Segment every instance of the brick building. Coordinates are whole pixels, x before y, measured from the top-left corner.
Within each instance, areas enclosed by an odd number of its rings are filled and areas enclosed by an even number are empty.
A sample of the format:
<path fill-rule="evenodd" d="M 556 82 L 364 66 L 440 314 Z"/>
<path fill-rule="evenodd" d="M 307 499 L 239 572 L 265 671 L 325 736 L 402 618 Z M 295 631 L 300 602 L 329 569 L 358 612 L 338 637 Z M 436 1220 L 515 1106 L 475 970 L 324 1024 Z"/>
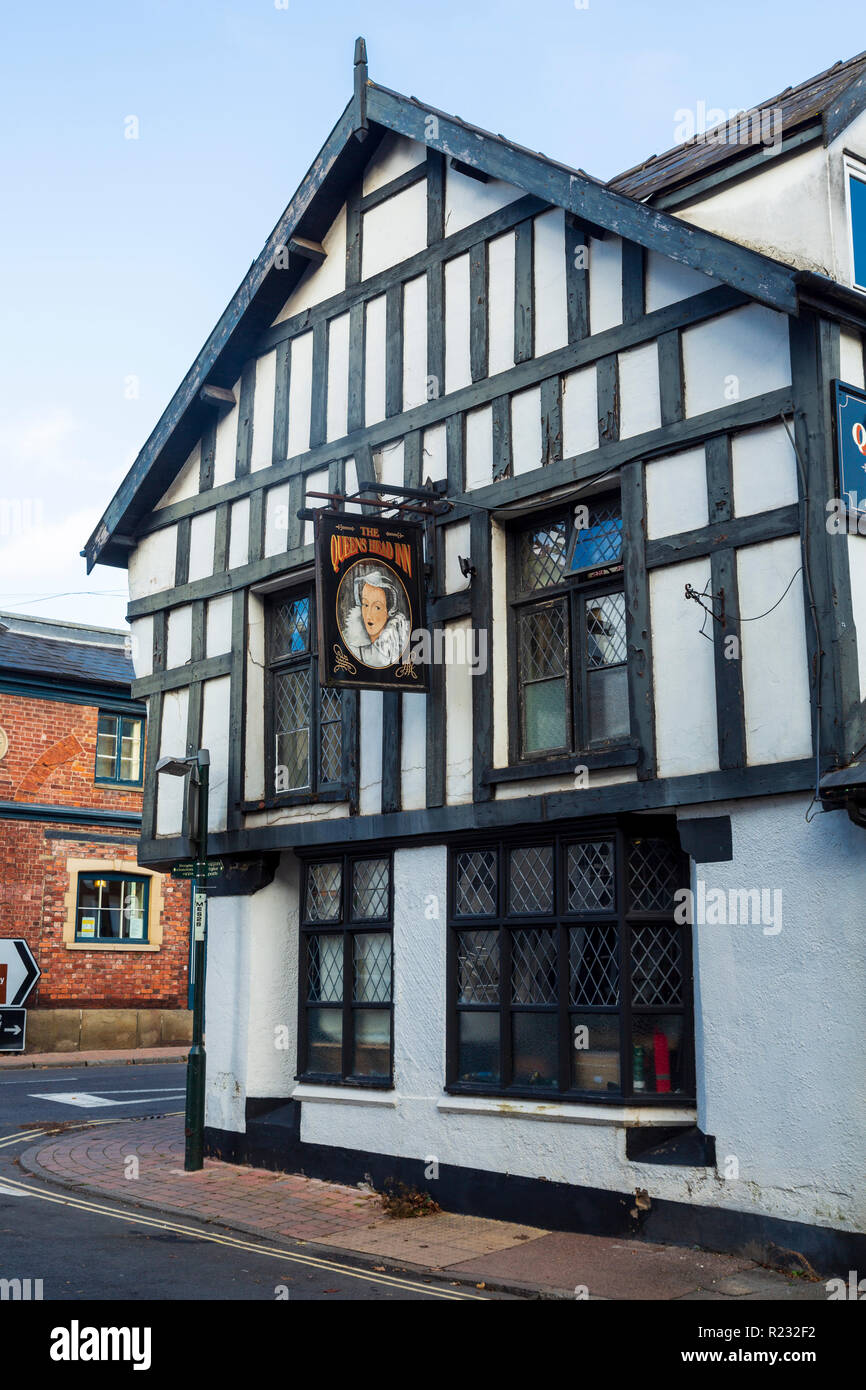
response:
<path fill-rule="evenodd" d="M 136 846 L 141 820 L 145 706 L 131 699 L 132 664 L 122 632 L 5 614 L 0 615 L 0 936 L 25 938 L 43 973 L 28 1001 L 28 1051 L 147 1046 L 184 1041 L 188 1035 L 189 886 L 136 864 Z"/>

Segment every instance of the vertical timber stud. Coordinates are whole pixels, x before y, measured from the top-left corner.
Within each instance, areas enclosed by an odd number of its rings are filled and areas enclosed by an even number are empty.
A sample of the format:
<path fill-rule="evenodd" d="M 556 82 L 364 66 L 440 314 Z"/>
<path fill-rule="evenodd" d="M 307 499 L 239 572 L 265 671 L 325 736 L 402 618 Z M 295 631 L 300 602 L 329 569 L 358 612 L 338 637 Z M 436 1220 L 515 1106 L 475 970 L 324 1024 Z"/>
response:
<path fill-rule="evenodd" d="M 562 459 L 562 419 L 561 396 L 561 377 L 555 376 L 544 380 L 541 384 L 540 394 L 542 434 L 542 457 L 541 461 L 544 466 Z"/>
<path fill-rule="evenodd" d="M 684 382 L 681 349 L 681 338 L 678 330 L 673 330 L 658 336 L 657 343 L 661 424 L 665 426 L 684 420 Z"/>
<path fill-rule="evenodd" d="M 188 581 L 191 529 L 191 518 L 187 516 L 180 519 L 177 524 L 176 539 L 175 586 L 185 585 Z"/>
<path fill-rule="evenodd" d="M 422 487 L 422 430 L 416 430 L 404 436 L 404 483 L 406 487 L 418 488 Z"/>
<path fill-rule="evenodd" d="M 238 413 L 235 471 L 236 478 L 250 474 L 254 421 L 254 405 L 257 363 L 255 357 L 245 364 L 242 370 Z"/>
<path fill-rule="evenodd" d="M 328 356 L 328 348 L 329 326 L 326 318 L 313 324 L 312 392 L 310 434 L 310 449 L 315 448 L 325 442 L 327 430 Z"/>
<path fill-rule="evenodd" d="M 514 361 L 518 363 L 531 359 L 534 351 L 533 296 L 533 220 L 529 218 L 515 226 L 515 320 L 514 324 L 515 342 Z"/>
<path fill-rule="evenodd" d="M 475 572 L 470 585 L 471 625 L 480 642 L 475 651 L 486 651 L 486 667 L 470 668 L 473 730 L 472 755 L 473 801 L 477 802 L 490 800 L 493 788 L 484 780 L 493 762 L 492 604 L 492 552 L 489 513 L 474 510 L 470 519 L 470 556 Z"/>
<path fill-rule="evenodd" d="M 582 225 L 571 213 L 565 213 L 566 294 L 567 302 L 568 340 L 571 345 L 589 335 L 589 293 L 588 238 Z"/>
<path fill-rule="evenodd" d="M 359 769 L 358 748 L 359 726 L 359 691 L 343 689 L 341 699 L 342 721 L 342 780 L 345 787 L 351 815 L 357 815 L 359 807 Z"/>
<path fill-rule="evenodd" d="M 635 322 L 644 315 L 644 288 L 645 266 L 644 248 L 637 243 L 625 239 L 622 243 L 622 311 L 624 323 Z"/>
<path fill-rule="evenodd" d="M 248 563 L 254 563 L 262 558 L 264 546 L 265 505 L 265 491 L 262 487 L 250 493 L 249 507 Z"/>
<path fill-rule="evenodd" d="M 615 354 L 598 359 L 596 366 L 599 439 L 600 444 L 617 441 L 619 437 L 619 391 L 618 358 Z"/>
<path fill-rule="evenodd" d="M 401 758 L 402 736 L 402 691 L 384 691 L 383 696 L 382 794 L 382 813 L 397 812 L 401 809 Z"/>
<path fill-rule="evenodd" d="M 386 419 L 403 412 L 403 284 L 389 286 L 386 295 Z"/>
<path fill-rule="evenodd" d="M 446 457 L 447 479 L 447 495 L 452 498 L 460 495 L 465 489 L 465 467 L 464 463 L 465 447 L 465 417 L 462 411 L 448 417 L 446 421 Z"/>
<path fill-rule="evenodd" d="M 428 380 L 427 399 L 434 399 L 444 395 L 445 368 L 444 313 L 444 262 L 438 261 L 427 269 L 427 370 Z M 443 239 L 444 233 L 445 195 L 445 158 L 441 152 L 427 148 L 427 245 L 434 245 Z"/>
<path fill-rule="evenodd" d="M 486 241 L 475 245 L 470 251 L 470 348 L 471 380 L 476 382 L 487 377 L 488 373 L 488 250 Z"/>
<path fill-rule="evenodd" d="M 212 419 L 208 424 L 202 434 L 199 473 L 199 492 L 203 493 L 210 490 L 214 484 L 214 472 L 216 437 L 216 420 Z"/>
<path fill-rule="evenodd" d="M 638 779 L 643 781 L 655 777 L 655 733 L 649 589 L 649 577 L 646 565 L 646 516 L 644 467 L 641 461 L 625 464 L 621 471 L 621 489 L 623 528 L 624 582 L 628 663 L 627 672 L 631 735 L 637 740 L 639 751 L 637 770 Z"/>
<path fill-rule="evenodd" d="M 242 822 L 241 804 L 243 798 L 245 723 L 247 600 L 247 590 L 243 588 L 232 591 L 231 650 L 230 693 L 229 698 L 229 743 L 227 777 L 227 826 L 229 830 L 240 829 Z"/>
<path fill-rule="evenodd" d="M 733 515 L 732 492 L 732 469 L 730 436 L 726 434 L 714 436 L 707 440 L 705 447 L 705 461 L 709 524 L 730 521 Z"/>
<path fill-rule="evenodd" d="M 227 572 L 228 566 L 230 513 L 229 503 L 224 503 L 216 508 L 215 521 L 213 567 L 213 573 L 217 575 Z"/>
<path fill-rule="evenodd" d="M 720 770 L 742 767 L 746 765 L 746 747 L 741 655 L 739 645 L 739 610 L 736 553 L 731 546 L 711 553 L 711 577 L 712 605 L 716 613 L 724 612 L 725 626 L 713 618 L 712 623 L 714 647 L 719 763 Z M 737 639 L 734 644 L 729 638 Z"/>
<path fill-rule="evenodd" d="M 295 474 L 289 480 L 286 548 L 289 553 L 301 547 L 304 532 L 303 523 L 296 513 L 305 506 L 305 483 L 303 474 Z"/>
<path fill-rule="evenodd" d="M 359 181 L 348 194 L 346 205 L 346 266 L 345 283 L 347 287 L 358 284 L 361 279 L 362 239 L 361 186 Z M 363 310 L 363 303 L 358 306 Z"/>
<path fill-rule="evenodd" d="M 274 410 L 272 448 L 272 463 L 281 462 L 288 457 L 289 406 L 291 365 L 291 339 L 285 339 L 278 344 L 276 350 Z"/>
<path fill-rule="evenodd" d="M 496 482 L 503 478 L 511 476 L 512 462 L 511 399 L 506 395 L 495 398 L 492 403 L 492 431 L 493 471 L 492 480 Z"/>

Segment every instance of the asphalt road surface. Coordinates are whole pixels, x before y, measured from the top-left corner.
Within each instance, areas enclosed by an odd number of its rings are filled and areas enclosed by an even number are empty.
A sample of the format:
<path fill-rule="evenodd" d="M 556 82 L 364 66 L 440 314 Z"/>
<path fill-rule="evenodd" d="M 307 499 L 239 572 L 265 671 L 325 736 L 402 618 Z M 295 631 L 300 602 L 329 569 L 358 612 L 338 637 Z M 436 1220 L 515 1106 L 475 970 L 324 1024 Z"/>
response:
<path fill-rule="evenodd" d="M 0 1071 L 0 1279 L 42 1279 L 43 1300 L 89 1301 L 210 1300 L 271 1301 L 383 1300 L 460 1301 L 497 1297 L 442 1283 L 369 1270 L 345 1258 L 321 1259 L 309 1245 L 294 1248 L 285 1240 L 266 1241 L 196 1221 L 64 1189 L 34 1178 L 15 1165 L 15 1156 L 34 1143 L 33 1126 L 47 1121 L 80 1122 L 144 1115 L 154 1116 L 184 1109 L 185 1064 Z"/>

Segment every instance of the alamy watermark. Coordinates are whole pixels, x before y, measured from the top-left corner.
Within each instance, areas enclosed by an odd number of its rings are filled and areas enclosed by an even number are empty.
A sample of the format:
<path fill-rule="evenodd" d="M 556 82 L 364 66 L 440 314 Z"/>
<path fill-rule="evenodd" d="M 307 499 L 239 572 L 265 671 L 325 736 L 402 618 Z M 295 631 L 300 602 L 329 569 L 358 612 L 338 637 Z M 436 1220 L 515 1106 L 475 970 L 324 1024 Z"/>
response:
<path fill-rule="evenodd" d="M 674 114 L 674 143 L 712 144 L 730 146 L 762 146 L 765 153 L 777 150 L 781 144 L 783 132 L 783 113 L 780 106 L 747 112 L 735 109 L 707 108 L 706 103 L 700 99 L 694 109 L 680 108 Z"/>
<path fill-rule="evenodd" d="M 678 924 L 701 925 L 761 925 L 764 935 L 776 935 L 782 930 L 782 890 L 765 888 L 707 888 L 705 881 L 697 880 L 697 893 L 690 889 L 677 889 L 674 894 L 674 919 Z"/>

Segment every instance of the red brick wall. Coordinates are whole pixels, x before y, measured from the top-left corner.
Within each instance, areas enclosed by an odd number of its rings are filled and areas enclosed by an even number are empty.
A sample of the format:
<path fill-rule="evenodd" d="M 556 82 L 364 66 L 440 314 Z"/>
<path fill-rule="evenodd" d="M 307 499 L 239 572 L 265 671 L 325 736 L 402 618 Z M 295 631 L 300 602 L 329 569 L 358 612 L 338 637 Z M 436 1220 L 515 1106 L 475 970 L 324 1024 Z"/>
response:
<path fill-rule="evenodd" d="M 141 810 L 141 788 L 119 789 L 95 784 L 95 765 L 98 707 L 31 698 L 0 692 L 0 723 L 9 737 L 9 749 L 0 762 L 0 799 L 107 809 Z"/>

